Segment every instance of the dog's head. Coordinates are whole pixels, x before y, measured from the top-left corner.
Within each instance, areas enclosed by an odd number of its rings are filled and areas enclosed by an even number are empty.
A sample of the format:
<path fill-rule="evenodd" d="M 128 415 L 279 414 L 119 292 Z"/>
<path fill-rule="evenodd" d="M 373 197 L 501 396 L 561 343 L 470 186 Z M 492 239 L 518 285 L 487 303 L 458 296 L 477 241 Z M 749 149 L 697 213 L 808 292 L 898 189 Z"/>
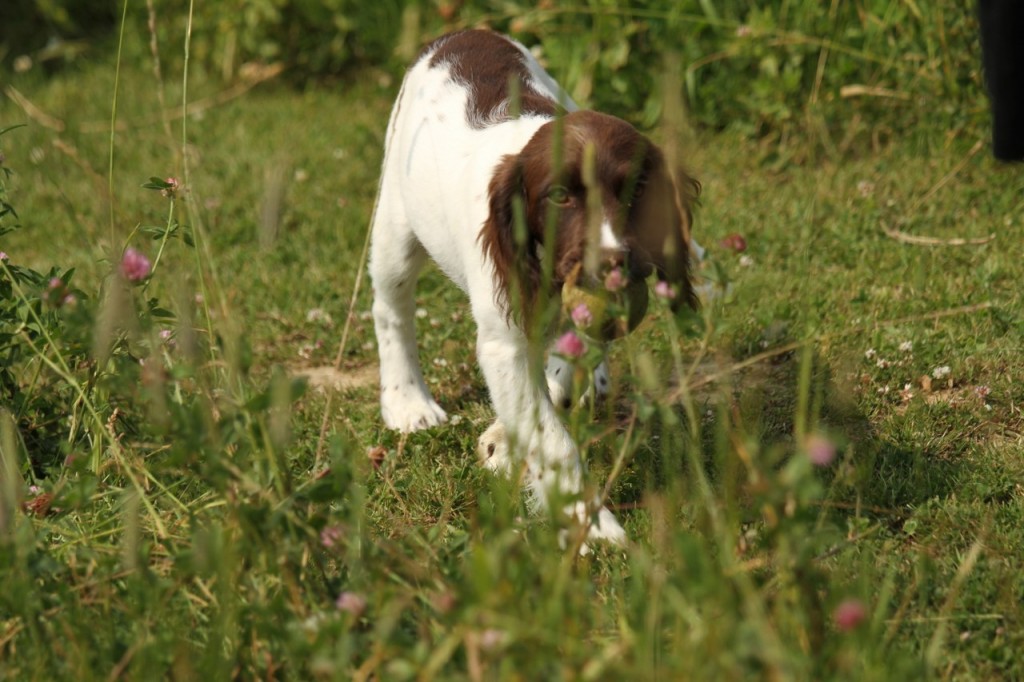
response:
<path fill-rule="evenodd" d="M 556 294 L 574 271 L 584 271 L 583 285 L 599 286 L 608 272 L 617 268 L 630 279 L 643 279 L 653 271 L 673 288 L 676 304 L 696 305 L 690 278 L 690 232 L 693 205 L 699 193 L 699 183 L 679 170 L 669 168 L 662 152 L 629 124 L 615 117 L 586 111 L 570 113 L 541 127 L 519 154 L 504 156 L 496 167 L 489 185 L 489 215 L 480 234 L 482 245 L 493 264 L 501 305 L 522 324 L 529 321 L 543 297 L 545 283 Z"/>

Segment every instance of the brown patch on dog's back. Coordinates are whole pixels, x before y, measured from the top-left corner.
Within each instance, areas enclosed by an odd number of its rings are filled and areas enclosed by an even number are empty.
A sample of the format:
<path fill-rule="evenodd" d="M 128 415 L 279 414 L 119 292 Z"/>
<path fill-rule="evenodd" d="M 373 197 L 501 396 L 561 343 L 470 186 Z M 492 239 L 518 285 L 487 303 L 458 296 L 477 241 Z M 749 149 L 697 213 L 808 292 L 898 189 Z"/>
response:
<path fill-rule="evenodd" d="M 423 52 L 428 53 L 433 50 L 429 66 L 433 68 L 448 66 L 454 80 L 467 86 L 471 90 L 466 113 L 470 127 L 481 128 L 512 119 L 511 111 L 512 103 L 511 81 L 517 80 L 519 84 L 518 102 L 520 115 L 535 115 L 556 116 L 560 107 L 556 102 L 533 89 L 530 84 L 531 77 L 522 52 L 508 39 L 494 32 L 483 30 L 468 30 L 442 37 L 430 44 Z"/>

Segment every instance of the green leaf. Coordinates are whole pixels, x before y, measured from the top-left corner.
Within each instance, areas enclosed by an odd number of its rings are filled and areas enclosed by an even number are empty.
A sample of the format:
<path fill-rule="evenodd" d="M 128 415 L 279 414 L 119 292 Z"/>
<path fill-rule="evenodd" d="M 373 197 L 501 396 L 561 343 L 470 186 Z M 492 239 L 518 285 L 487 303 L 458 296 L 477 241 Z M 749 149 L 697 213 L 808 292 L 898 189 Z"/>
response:
<path fill-rule="evenodd" d="M 162 191 L 171 188 L 172 184 L 161 178 L 154 176 L 152 176 L 148 182 L 141 185 L 141 187 L 148 189 Z"/>

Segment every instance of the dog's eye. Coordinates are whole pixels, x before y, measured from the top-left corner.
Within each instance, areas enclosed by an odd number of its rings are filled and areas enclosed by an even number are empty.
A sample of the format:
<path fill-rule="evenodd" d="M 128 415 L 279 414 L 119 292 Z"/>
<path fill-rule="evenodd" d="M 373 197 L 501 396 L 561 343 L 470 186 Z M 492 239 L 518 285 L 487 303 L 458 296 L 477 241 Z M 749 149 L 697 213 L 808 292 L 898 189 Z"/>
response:
<path fill-rule="evenodd" d="M 648 179 L 646 175 L 641 175 L 636 182 L 633 191 L 632 202 L 635 202 L 644 196 Z"/>
<path fill-rule="evenodd" d="M 572 202 L 572 196 L 567 188 L 562 186 L 556 186 L 551 188 L 547 195 L 547 199 L 555 205 L 564 207 L 570 205 Z"/>
<path fill-rule="evenodd" d="M 632 186 L 627 185 L 624 194 L 626 195 L 624 201 L 627 207 L 632 208 L 644 195 L 647 183 L 647 175 L 641 175 L 633 182 Z"/>

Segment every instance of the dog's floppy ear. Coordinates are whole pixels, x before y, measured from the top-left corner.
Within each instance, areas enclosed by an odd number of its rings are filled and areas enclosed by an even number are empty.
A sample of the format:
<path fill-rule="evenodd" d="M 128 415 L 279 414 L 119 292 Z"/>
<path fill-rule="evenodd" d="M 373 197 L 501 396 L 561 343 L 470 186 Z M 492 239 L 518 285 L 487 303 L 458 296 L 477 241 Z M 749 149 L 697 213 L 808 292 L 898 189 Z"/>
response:
<path fill-rule="evenodd" d="M 662 161 L 649 172 L 643 196 L 638 207 L 636 243 L 647 256 L 655 269 L 659 280 L 669 283 L 675 292 L 673 308 L 685 303 L 694 309 L 697 305 L 697 300 L 690 278 L 692 259 L 690 245 L 693 208 L 696 204 L 700 193 L 700 183 L 681 169 L 671 172 Z"/>
<path fill-rule="evenodd" d="M 525 191 L 522 161 L 517 155 L 505 155 L 495 168 L 488 190 L 489 214 L 481 230 L 479 237 L 483 251 L 492 262 L 496 287 L 496 303 L 505 310 L 507 317 L 524 324 L 536 300 L 540 282 L 541 266 L 534 241 L 526 222 Z"/>

